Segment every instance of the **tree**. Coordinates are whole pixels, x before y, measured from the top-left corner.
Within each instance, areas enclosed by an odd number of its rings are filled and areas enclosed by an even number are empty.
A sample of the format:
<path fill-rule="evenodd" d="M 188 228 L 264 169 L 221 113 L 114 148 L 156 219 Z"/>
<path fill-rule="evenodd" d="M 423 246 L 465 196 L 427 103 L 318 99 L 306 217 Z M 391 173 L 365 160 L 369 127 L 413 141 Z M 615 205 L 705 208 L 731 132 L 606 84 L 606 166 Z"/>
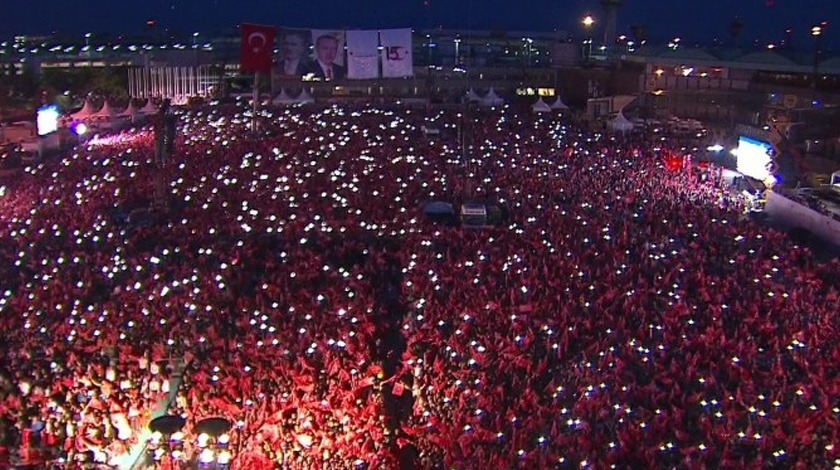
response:
<path fill-rule="evenodd" d="M 48 90 L 54 90 L 54 94 L 61 94 L 66 91 L 72 96 L 87 96 L 91 94 L 124 101 L 127 97 L 127 73 L 124 67 L 106 67 L 100 68 L 47 69 L 43 71 L 41 83 L 42 87 Z"/>

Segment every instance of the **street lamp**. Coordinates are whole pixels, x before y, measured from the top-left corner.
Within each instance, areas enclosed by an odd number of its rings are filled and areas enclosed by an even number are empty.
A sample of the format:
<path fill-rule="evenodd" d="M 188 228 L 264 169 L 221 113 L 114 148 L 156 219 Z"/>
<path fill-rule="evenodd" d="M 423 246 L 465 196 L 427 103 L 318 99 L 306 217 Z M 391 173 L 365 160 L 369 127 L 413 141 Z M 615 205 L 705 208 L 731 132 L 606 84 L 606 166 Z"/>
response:
<path fill-rule="evenodd" d="M 587 62 L 591 58 L 592 48 L 592 33 L 591 35 L 592 28 L 596 20 L 591 15 L 587 15 L 582 19 L 582 23 L 587 33 L 588 51 L 586 55 Z"/>
<path fill-rule="evenodd" d="M 814 95 L 816 95 L 817 84 L 818 80 L 818 68 L 822 51 L 822 35 L 824 27 L 828 25 L 828 21 L 823 21 L 823 22 L 811 28 L 811 33 L 815 40 L 812 85 Z"/>

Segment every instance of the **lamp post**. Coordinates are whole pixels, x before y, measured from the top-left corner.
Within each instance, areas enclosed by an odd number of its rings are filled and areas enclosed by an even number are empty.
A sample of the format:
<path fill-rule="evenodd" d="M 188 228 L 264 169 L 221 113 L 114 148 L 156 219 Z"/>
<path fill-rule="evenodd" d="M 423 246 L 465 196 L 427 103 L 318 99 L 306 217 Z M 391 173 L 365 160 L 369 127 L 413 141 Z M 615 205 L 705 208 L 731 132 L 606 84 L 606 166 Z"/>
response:
<path fill-rule="evenodd" d="M 587 15 L 583 18 L 582 22 L 587 34 L 587 42 L 588 46 L 586 54 L 586 61 L 589 61 L 591 59 L 592 45 L 592 35 L 591 33 L 595 20 L 591 15 Z"/>
<path fill-rule="evenodd" d="M 813 94 L 816 95 L 818 76 L 818 68 L 821 54 L 822 44 L 822 37 L 823 30 L 828 23 L 825 21 L 818 25 L 812 26 L 811 33 L 815 39 L 813 64 L 812 83 Z"/>

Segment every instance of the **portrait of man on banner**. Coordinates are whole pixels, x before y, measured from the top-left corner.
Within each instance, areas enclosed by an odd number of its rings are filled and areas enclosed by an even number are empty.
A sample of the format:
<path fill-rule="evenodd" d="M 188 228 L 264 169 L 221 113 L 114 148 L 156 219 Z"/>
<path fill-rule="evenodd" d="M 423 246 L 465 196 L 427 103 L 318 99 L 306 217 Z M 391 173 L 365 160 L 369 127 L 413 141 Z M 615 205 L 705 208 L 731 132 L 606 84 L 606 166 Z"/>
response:
<path fill-rule="evenodd" d="M 312 30 L 312 38 L 314 46 L 314 63 L 312 67 L 309 71 L 313 76 L 322 80 L 331 80 L 342 79 L 346 77 L 346 68 L 344 64 L 344 31 L 337 31 Z"/>
<path fill-rule="evenodd" d="M 314 66 L 313 60 L 310 55 L 311 37 L 311 31 L 307 29 L 291 29 L 285 28 L 279 30 L 278 34 L 279 40 L 279 56 L 277 64 L 280 76 L 295 76 L 300 77 L 310 72 Z"/>

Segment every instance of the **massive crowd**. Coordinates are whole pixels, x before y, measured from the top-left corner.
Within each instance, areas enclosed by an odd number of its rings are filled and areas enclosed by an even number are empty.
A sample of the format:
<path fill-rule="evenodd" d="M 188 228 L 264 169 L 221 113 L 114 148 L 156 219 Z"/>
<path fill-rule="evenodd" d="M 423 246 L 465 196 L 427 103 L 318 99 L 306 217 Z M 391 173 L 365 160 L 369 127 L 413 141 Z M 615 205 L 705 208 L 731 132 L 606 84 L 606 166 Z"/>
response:
<path fill-rule="evenodd" d="M 100 462 L 118 463 L 138 441 L 151 413 L 172 388 L 178 390 L 169 412 L 186 416 L 186 441 L 196 438 L 192 428 L 202 418 L 220 416 L 230 420 L 234 468 L 427 468 L 825 468 L 838 464 L 839 378 L 837 261 L 815 264 L 808 249 L 740 217 L 740 204 L 713 171 L 682 165 L 681 151 L 666 140 L 589 133 L 558 116 L 535 116 L 506 108 L 476 111 L 469 117 L 470 156 L 463 157 L 455 129 L 464 118 L 455 111 L 330 106 L 261 110 L 259 137 L 249 133 L 249 112 L 233 106 L 181 111 L 175 155 L 162 173 L 153 166 L 153 136 L 148 128 L 95 139 L 64 158 L 34 165 L 0 191 L 0 459 L 68 461 L 83 453 Z M 432 199 L 462 203 L 467 192 L 505 207 L 504 224 L 475 231 L 427 222 L 421 207 Z M 163 178 L 171 196 L 168 211 L 140 216 Z M 431 140 L 420 127 L 435 126 L 445 131 Z M 182 379 L 172 380 L 177 361 L 187 363 Z"/>

